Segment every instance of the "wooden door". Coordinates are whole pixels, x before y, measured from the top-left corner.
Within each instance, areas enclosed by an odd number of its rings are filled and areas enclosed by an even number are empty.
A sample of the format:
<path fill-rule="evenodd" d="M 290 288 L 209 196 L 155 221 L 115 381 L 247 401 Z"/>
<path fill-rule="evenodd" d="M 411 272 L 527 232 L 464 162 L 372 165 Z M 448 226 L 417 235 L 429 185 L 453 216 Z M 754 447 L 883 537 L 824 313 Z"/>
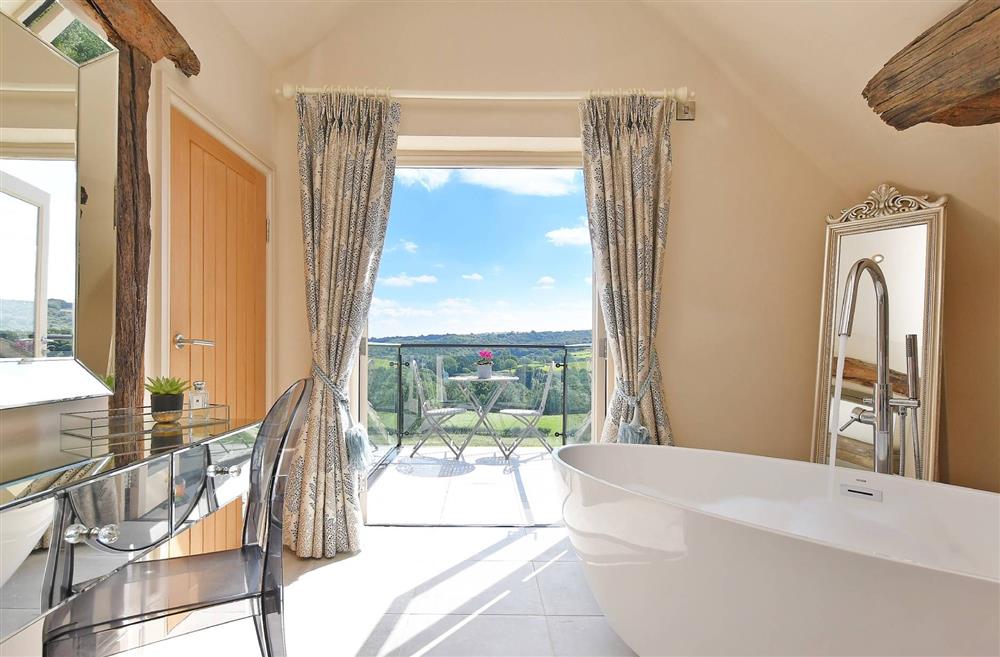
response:
<path fill-rule="evenodd" d="M 170 376 L 205 381 L 211 402 L 229 404 L 231 418 L 248 420 L 261 419 L 265 413 L 266 219 L 266 177 L 174 108 L 171 113 L 170 252 Z M 214 340 L 215 348 L 188 346 L 181 349 L 173 348 L 173 338 L 179 333 L 189 338 Z"/>

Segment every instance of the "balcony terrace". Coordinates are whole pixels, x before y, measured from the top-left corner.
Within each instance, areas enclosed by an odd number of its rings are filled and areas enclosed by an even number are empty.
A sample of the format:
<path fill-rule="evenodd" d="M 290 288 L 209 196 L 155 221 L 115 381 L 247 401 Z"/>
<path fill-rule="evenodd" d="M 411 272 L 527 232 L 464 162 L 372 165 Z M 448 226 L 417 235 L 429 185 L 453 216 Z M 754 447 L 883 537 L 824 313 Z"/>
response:
<path fill-rule="evenodd" d="M 367 504 L 369 525 L 458 525 L 533 526 L 559 523 L 560 512 L 549 450 L 568 443 L 589 442 L 593 431 L 591 345 L 513 344 L 368 343 L 366 376 L 368 433 L 377 453 L 371 474 Z M 476 362 L 480 348 L 492 350 L 494 362 L 490 378 L 478 378 Z"/>

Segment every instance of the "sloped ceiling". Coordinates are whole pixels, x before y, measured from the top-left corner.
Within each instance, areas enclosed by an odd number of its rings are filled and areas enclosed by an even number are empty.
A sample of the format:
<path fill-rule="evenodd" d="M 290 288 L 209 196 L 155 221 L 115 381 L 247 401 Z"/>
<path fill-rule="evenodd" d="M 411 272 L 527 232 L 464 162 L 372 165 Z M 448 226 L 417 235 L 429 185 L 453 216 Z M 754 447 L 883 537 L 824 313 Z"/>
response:
<path fill-rule="evenodd" d="M 629 11 L 628 4 L 643 5 L 664 21 L 664 39 L 672 33 L 684 35 L 740 89 L 789 141 L 826 172 L 832 182 L 846 189 L 853 188 L 860 172 L 849 175 L 848 170 L 858 166 L 850 149 L 842 147 L 845 139 L 857 145 L 887 140 L 890 129 L 870 109 L 860 94 L 865 85 L 890 57 L 960 4 L 962 0 L 752 0 L 673 0 L 638 0 L 633 3 L 621 2 L 621 11 Z M 364 1 L 319 2 L 314 0 L 215 0 L 216 4 L 270 70 L 275 71 L 296 60 L 327 37 L 343 21 L 351 20 L 366 9 Z M 982 137 L 982 130 L 923 125 L 909 129 L 905 138 L 894 143 L 896 159 L 927 152 L 945 138 L 962 142 Z M 871 161 L 865 177 L 878 177 L 882 163 Z M 517 2 L 504 11 L 519 12 Z"/>
<path fill-rule="evenodd" d="M 941 139 L 962 143 L 974 140 L 997 127 L 962 129 L 927 124 L 913 127 L 894 140 L 891 134 L 896 131 L 883 123 L 862 98 L 861 92 L 868 80 L 897 52 L 963 2 L 959 0 L 897 0 L 790 2 L 757 1 L 753 2 L 648 2 L 668 24 L 702 47 L 704 52 L 732 80 L 790 141 L 806 153 L 834 181 L 850 189 L 859 168 L 867 168 L 873 178 L 883 164 L 876 160 L 861 163 L 854 159 L 858 144 L 892 143 L 892 147 L 929 157 Z M 898 161 L 903 151 L 897 150 L 892 156 Z"/>
<path fill-rule="evenodd" d="M 287 63 L 308 50 L 324 38 L 342 15 L 361 3 L 351 0 L 214 0 L 215 5 L 241 34 L 258 58 L 272 70 Z"/>

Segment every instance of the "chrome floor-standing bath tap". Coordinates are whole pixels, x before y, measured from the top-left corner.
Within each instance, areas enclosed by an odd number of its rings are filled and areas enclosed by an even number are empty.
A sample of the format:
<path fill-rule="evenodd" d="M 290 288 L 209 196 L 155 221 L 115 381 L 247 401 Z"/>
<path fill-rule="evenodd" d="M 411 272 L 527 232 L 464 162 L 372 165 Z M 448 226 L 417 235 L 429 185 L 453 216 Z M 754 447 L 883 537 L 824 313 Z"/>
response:
<path fill-rule="evenodd" d="M 861 258 L 851 268 L 847 275 L 838 336 L 851 336 L 858 289 L 862 272 L 868 272 L 874 284 L 877 304 L 876 373 L 876 383 L 874 387 L 873 400 L 874 411 L 870 418 L 856 418 L 863 422 L 872 422 L 874 426 L 874 471 L 881 473 L 891 473 L 892 419 L 893 412 L 890 405 L 891 391 L 889 380 L 888 341 L 889 305 L 887 286 L 883 272 L 876 262 L 868 258 Z"/>

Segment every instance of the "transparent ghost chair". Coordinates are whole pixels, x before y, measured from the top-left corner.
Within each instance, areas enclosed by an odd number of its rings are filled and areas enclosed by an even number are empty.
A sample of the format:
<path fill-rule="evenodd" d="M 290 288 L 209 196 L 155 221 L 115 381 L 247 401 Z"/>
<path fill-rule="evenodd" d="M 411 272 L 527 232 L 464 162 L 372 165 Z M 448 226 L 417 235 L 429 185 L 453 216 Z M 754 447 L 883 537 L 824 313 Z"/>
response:
<path fill-rule="evenodd" d="M 266 657 L 282 657 L 286 654 L 282 615 L 282 515 L 286 479 L 296 444 L 299 439 L 312 385 L 309 379 L 296 382 L 277 400 L 264 419 L 254 446 L 250 463 L 250 484 L 241 548 L 205 554 L 131 563 L 99 584 L 77 595 L 47 616 L 43 631 L 44 653 L 47 657 L 111 655 L 165 637 L 162 631 L 166 619 L 178 619 L 184 614 L 225 607 L 227 621 L 240 612 L 253 617 L 262 654 Z"/>

